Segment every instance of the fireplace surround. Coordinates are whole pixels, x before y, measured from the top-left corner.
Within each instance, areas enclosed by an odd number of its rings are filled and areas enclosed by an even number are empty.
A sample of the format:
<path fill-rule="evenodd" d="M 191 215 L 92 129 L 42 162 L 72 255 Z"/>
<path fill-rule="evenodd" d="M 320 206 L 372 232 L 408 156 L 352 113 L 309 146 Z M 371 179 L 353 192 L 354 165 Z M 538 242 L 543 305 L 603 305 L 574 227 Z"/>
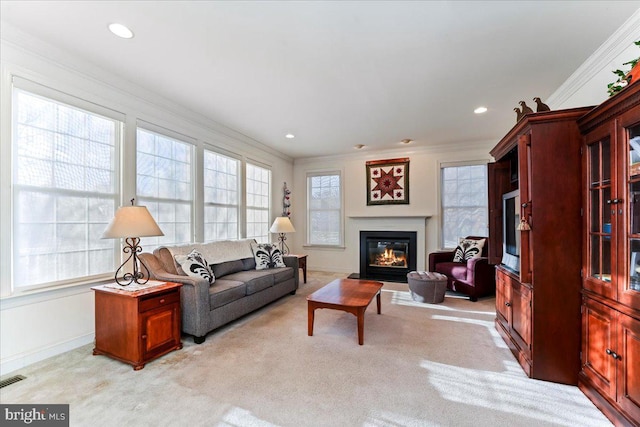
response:
<path fill-rule="evenodd" d="M 406 276 L 408 272 L 416 270 L 417 247 L 417 233 L 413 231 L 360 231 L 360 269 L 359 278 L 366 279 L 400 282 L 407 282 Z"/>

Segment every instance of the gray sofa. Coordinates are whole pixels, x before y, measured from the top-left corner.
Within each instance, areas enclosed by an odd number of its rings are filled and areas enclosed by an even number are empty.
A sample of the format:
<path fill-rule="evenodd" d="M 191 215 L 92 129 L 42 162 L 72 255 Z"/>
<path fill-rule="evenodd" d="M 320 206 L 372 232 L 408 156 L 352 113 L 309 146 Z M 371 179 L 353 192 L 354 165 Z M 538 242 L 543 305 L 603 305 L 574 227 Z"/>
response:
<path fill-rule="evenodd" d="M 245 240 L 192 244 L 158 248 L 152 253 L 141 253 L 139 257 L 149 270 L 151 279 L 183 283 L 181 294 L 182 331 L 194 337 L 194 342 L 199 344 L 204 342 L 207 333 L 288 294 L 295 294 L 299 284 L 298 258 L 294 256 L 284 256 L 285 267 L 257 270 L 251 247 L 252 240 Z M 215 276 L 215 282 L 210 285 L 206 279 L 192 277 L 182 274 L 174 259 L 174 255 L 187 253 L 195 248 L 202 253 L 211 267 Z"/>

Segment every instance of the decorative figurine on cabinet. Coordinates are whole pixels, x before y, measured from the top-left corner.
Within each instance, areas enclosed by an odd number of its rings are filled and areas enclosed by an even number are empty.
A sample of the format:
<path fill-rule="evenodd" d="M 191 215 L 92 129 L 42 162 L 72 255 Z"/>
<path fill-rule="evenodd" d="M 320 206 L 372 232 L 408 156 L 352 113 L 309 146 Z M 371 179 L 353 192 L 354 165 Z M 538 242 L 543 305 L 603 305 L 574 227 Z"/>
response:
<path fill-rule="evenodd" d="M 519 103 L 522 108 L 522 112 L 523 116 L 530 113 L 533 113 L 533 110 L 529 107 L 526 105 L 525 101 L 520 101 Z"/>
<path fill-rule="evenodd" d="M 537 109 L 536 107 L 536 112 L 550 111 L 550 107 L 549 109 L 548 105 L 544 104 L 539 97 L 534 97 L 533 99 L 536 103 Z"/>

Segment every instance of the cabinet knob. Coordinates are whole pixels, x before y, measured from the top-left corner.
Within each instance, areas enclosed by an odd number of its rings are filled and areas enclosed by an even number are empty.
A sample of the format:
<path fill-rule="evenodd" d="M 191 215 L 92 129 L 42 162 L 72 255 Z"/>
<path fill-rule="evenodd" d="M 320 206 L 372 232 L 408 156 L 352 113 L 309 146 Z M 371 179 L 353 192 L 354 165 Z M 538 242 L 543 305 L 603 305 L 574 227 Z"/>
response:
<path fill-rule="evenodd" d="M 161 305 L 162 304 L 166 301 L 165 300 L 164 298 L 160 300 Z"/>
<path fill-rule="evenodd" d="M 605 351 L 607 355 L 609 355 L 615 359 L 617 360 L 621 360 L 622 359 L 620 355 L 618 355 L 615 351 L 611 351 L 613 350 L 607 348 Z"/>
<path fill-rule="evenodd" d="M 505 306 L 510 307 L 511 305 L 511 303 L 507 302 L 505 302 Z"/>
<path fill-rule="evenodd" d="M 143 334 L 141 338 L 144 340 L 148 339 L 147 338 L 147 335 L 145 334 L 144 336 Z"/>

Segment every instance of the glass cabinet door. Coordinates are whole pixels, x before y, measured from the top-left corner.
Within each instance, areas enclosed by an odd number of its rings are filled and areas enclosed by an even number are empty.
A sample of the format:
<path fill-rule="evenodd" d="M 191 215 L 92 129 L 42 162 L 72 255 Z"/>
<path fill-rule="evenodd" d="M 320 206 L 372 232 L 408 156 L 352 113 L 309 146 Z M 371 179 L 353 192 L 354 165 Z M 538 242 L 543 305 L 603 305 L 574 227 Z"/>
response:
<path fill-rule="evenodd" d="M 589 215 L 588 220 L 589 240 L 587 244 L 589 266 L 588 271 L 589 276 L 585 283 L 585 287 L 605 295 L 613 296 L 612 277 L 612 196 L 611 150 L 610 138 L 606 137 L 588 146 L 588 178 L 589 182 L 588 201 Z"/>
<path fill-rule="evenodd" d="M 627 138 L 627 149 L 624 151 L 628 157 L 627 196 L 628 201 L 627 206 L 628 210 L 627 221 L 627 240 L 628 254 L 626 268 L 627 276 L 628 280 L 621 284 L 622 288 L 619 293 L 620 298 L 627 299 L 626 303 L 631 303 L 634 299 L 637 304 L 640 300 L 640 124 L 626 128 Z"/>

